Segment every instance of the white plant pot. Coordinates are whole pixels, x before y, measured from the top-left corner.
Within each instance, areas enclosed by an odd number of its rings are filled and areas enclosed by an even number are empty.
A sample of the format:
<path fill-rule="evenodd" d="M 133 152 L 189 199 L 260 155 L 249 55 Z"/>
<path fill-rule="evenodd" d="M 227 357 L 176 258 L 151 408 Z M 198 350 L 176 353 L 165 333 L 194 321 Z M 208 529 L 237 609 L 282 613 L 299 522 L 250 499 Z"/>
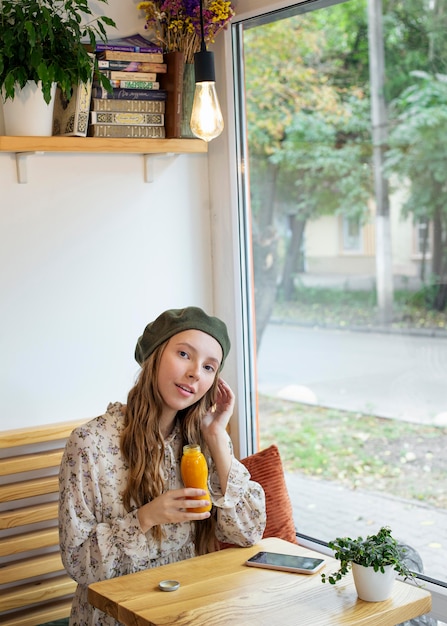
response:
<path fill-rule="evenodd" d="M 53 85 L 50 103 L 45 102 L 41 89 L 41 84 L 29 81 L 22 90 L 17 89 L 13 100 L 9 99 L 5 100 L 3 95 L 3 112 L 4 118 L 5 134 L 11 136 L 52 136 L 52 127 L 54 103 L 54 99 L 56 88 L 56 84 Z"/>
<path fill-rule="evenodd" d="M 358 596 L 361 600 L 372 602 L 384 601 L 390 597 L 396 576 L 396 572 L 393 565 L 384 566 L 385 571 L 383 574 L 380 570 L 375 572 L 373 567 L 366 567 L 353 563 L 352 566 L 352 572 Z"/>

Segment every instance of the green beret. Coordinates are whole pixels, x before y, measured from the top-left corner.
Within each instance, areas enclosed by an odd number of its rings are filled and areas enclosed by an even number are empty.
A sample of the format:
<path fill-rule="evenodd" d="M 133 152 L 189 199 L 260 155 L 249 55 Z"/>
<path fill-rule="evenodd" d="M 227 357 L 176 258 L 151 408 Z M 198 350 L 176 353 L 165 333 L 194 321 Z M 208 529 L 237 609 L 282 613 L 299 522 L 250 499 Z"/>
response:
<path fill-rule="evenodd" d="M 218 341 L 222 349 L 223 355 L 222 361 L 219 369 L 222 369 L 225 359 L 229 352 L 231 346 L 230 341 L 225 323 L 218 318 L 209 316 L 200 308 L 196 307 L 188 307 L 181 309 L 173 309 L 165 311 L 154 320 L 147 325 L 143 333 L 138 340 L 135 351 L 135 359 L 141 366 L 157 347 L 176 334 L 188 330 L 193 329 L 202 331 L 208 334 Z"/>

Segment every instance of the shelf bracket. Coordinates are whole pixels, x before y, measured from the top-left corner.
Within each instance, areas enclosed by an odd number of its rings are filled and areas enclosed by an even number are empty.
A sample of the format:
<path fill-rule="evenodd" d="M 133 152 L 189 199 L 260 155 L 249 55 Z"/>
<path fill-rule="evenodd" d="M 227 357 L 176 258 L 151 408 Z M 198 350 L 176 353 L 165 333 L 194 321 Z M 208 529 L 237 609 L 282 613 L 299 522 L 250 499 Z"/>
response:
<path fill-rule="evenodd" d="M 27 161 L 27 157 L 31 155 L 41 155 L 45 153 L 42 151 L 30 151 L 28 152 L 18 152 L 15 154 L 16 160 L 16 165 L 17 177 L 18 183 L 22 184 L 26 184 L 28 182 L 27 173 L 27 166 L 26 168 Z"/>
<path fill-rule="evenodd" d="M 150 183 L 154 182 L 154 165 L 155 159 L 170 158 L 176 157 L 180 156 L 176 153 L 165 153 L 163 154 L 143 154 L 144 162 L 144 179 L 146 183 Z"/>

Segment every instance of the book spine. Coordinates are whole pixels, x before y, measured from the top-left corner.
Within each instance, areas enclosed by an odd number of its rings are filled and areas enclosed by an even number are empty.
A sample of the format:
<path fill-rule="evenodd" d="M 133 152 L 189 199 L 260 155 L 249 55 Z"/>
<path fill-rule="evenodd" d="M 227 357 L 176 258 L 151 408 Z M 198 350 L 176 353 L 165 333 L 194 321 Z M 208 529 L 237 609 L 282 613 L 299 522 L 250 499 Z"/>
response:
<path fill-rule="evenodd" d="M 157 81 L 157 74 L 154 72 L 140 72 L 104 70 L 100 72 L 105 76 L 111 80 L 126 80 L 149 81 Z"/>
<path fill-rule="evenodd" d="M 89 135 L 93 137 L 107 137 L 136 138 L 165 138 L 165 126 L 131 125 L 107 124 L 91 124 L 89 127 Z"/>
<path fill-rule="evenodd" d="M 150 62 L 133 61 L 121 60 L 104 60 L 98 59 L 98 66 L 100 70 L 117 70 L 123 72 L 132 72 L 136 73 L 145 72 L 154 72 L 153 68 L 154 64 Z"/>
<path fill-rule="evenodd" d="M 117 51 L 105 50 L 97 52 L 98 59 L 113 60 L 136 61 L 150 63 L 163 64 L 163 54 L 159 53 L 149 53 L 129 52 Z"/>
<path fill-rule="evenodd" d="M 121 112 L 111 112 L 90 111 L 90 120 L 91 124 L 112 124 L 131 125 L 164 126 L 164 114 L 156 113 L 143 113 Z"/>
<path fill-rule="evenodd" d="M 111 93 L 104 88 L 98 85 L 93 85 L 92 90 L 92 97 L 96 98 L 126 100 L 135 100 L 139 99 L 144 100 L 160 100 L 165 101 L 167 97 L 166 91 L 158 89 L 147 90 L 141 89 L 135 89 L 113 88 Z"/>
<path fill-rule="evenodd" d="M 164 114 L 166 105 L 165 101 L 135 100 L 113 100 L 92 98 L 91 103 L 91 111 L 114 112 L 137 113 L 160 113 Z"/>
<path fill-rule="evenodd" d="M 105 43 L 97 42 L 96 47 L 96 52 L 109 51 L 127 52 L 148 53 L 155 53 L 160 54 L 160 47 L 155 45 L 153 46 L 123 45 L 121 44 L 109 44 Z"/>
<path fill-rule="evenodd" d="M 156 89 L 160 89 L 160 85 L 159 82 L 153 81 L 144 81 L 124 80 L 120 80 L 117 86 L 122 88 L 131 89 L 146 89 L 151 90 Z"/>

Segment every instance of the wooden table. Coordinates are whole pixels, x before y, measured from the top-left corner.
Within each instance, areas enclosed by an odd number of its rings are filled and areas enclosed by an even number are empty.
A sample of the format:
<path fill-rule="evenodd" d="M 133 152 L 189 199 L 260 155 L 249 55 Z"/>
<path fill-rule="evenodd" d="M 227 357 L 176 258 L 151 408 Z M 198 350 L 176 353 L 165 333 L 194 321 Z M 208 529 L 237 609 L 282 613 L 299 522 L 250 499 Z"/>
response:
<path fill-rule="evenodd" d="M 322 557 L 317 553 L 276 538 L 269 538 L 250 548 L 232 548 L 173 564 L 92 584 L 89 588 L 89 602 L 127 626 L 273 626 L 338 626 L 392 626 L 431 611 L 431 595 L 427 590 L 395 580 L 392 597 L 385 602 L 371 603 L 358 600 L 351 573 L 335 586 L 321 583 L 320 574 L 306 575 L 247 567 L 243 562 L 260 550 Z M 164 592 L 158 589 L 158 582 L 173 578 L 181 583 L 178 591 Z M 327 556 L 326 572 L 334 571 L 338 562 Z"/>

